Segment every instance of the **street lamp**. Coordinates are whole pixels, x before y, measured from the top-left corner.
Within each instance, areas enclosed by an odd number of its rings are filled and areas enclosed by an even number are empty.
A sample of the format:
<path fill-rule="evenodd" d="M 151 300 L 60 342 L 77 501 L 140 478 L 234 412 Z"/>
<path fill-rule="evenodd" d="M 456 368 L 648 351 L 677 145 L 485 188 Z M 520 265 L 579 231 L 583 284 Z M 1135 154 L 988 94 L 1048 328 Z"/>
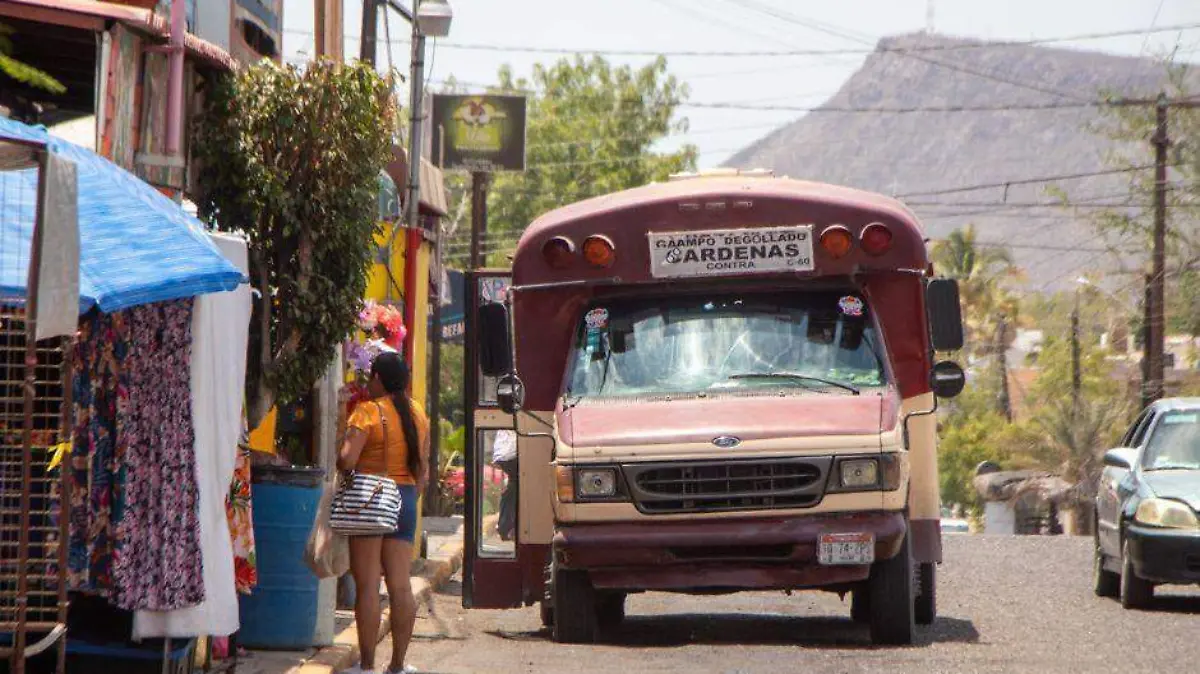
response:
<path fill-rule="evenodd" d="M 447 0 L 422 0 L 417 5 L 417 23 L 422 34 L 428 37 L 446 37 L 449 33 L 453 12 Z"/>

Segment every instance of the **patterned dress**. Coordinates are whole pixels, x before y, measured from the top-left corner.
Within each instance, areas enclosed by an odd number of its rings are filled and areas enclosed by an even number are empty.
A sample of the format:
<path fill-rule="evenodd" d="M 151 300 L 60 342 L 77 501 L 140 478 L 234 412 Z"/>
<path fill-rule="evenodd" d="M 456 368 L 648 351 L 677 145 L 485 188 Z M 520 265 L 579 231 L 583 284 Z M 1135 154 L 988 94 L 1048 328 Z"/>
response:
<path fill-rule="evenodd" d="M 75 384 L 76 428 L 72 459 L 72 511 L 69 544 L 71 587 L 105 595 L 113 605 L 121 609 L 165 611 L 194 606 L 204 599 L 198 516 L 198 502 L 190 392 L 191 300 L 183 300 L 141 306 L 109 316 L 99 315 L 86 322 L 79 341 Z"/>

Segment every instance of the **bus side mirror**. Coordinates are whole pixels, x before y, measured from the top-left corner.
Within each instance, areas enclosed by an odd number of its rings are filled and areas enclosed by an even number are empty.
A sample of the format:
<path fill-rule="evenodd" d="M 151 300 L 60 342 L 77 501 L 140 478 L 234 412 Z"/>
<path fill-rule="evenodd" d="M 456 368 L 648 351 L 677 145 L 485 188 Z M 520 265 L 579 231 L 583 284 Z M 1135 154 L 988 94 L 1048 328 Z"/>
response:
<path fill-rule="evenodd" d="M 512 356 L 508 312 L 504 304 L 494 302 L 480 305 L 477 315 L 478 329 L 477 338 L 480 368 L 484 376 L 497 377 L 508 374 L 512 371 Z"/>
<path fill-rule="evenodd" d="M 514 414 L 522 409 L 524 401 L 524 385 L 520 378 L 512 374 L 505 374 L 497 381 L 496 388 L 497 403 L 500 409 L 507 414 Z"/>
<path fill-rule="evenodd" d="M 926 303 L 932 344 L 935 351 L 955 351 L 961 349 L 964 343 L 964 333 L 957 280 L 949 279 L 935 279 L 928 282 L 926 289 Z"/>
<path fill-rule="evenodd" d="M 938 398 L 948 399 L 956 397 L 963 391 L 966 381 L 966 376 L 963 368 L 953 361 L 942 361 L 935 364 L 931 371 L 931 389 Z"/>

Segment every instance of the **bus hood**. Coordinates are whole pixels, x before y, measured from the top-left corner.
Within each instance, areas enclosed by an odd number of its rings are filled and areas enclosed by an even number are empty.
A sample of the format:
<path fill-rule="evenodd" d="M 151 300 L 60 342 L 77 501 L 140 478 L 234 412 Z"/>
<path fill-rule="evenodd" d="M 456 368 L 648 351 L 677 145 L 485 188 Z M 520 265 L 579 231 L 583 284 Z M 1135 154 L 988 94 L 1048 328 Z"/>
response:
<path fill-rule="evenodd" d="M 675 400 L 583 401 L 580 405 L 561 410 L 557 416 L 559 436 L 573 448 L 612 448 L 669 444 L 712 443 L 717 437 L 730 436 L 742 442 L 762 440 L 827 436 L 876 436 L 895 429 L 899 414 L 899 399 L 893 389 L 884 392 L 857 396 L 833 394 L 827 395 L 692 398 Z"/>

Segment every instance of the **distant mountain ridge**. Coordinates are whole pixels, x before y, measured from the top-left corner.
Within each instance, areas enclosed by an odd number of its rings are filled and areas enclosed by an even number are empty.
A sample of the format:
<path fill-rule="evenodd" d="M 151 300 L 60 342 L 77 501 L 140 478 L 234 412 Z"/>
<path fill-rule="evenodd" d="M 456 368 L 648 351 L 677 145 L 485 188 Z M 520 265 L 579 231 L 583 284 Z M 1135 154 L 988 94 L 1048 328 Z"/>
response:
<path fill-rule="evenodd" d="M 1092 106 L 1057 109 L 902 113 L 815 111 L 771 133 L 732 156 L 724 165 L 742 168 L 771 168 L 775 174 L 846 185 L 901 196 L 922 219 L 931 238 L 940 238 L 964 224 L 975 223 L 981 241 L 1009 243 L 1031 289 L 1067 287 L 1077 275 L 1095 266 L 1113 267 L 1115 260 L 1101 251 L 1085 209 L 1033 208 L 1028 204 L 1052 201 L 1045 184 L 1020 185 L 948 194 L 923 194 L 957 187 L 1108 170 L 1114 167 L 1104 161 L 1119 145 L 1093 131 L 1102 113 Z M 883 38 L 862 66 L 822 108 L 1022 107 L 1097 101 L 1103 92 L 1129 96 L 1153 96 L 1167 83 L 1164 65 L 1150 58 L 1133 58 L 1065 48 L 1000 44 L 922 33 Z M 1116 174 L 1059 181 L 1073 201 L 1118 202 L 1128 195 L 1128 175 Z M 1147 165 L 1154 160 L 1148 141 L 1132 147 L 1143 149 Z M 992 75 L 993 79 L 957 71 L 934 62 Z M 1134 266 L 1139 259 L 1136 250 L 1124 256 Z M 1029 85 L 1021 88 L 1001 79 Z"/>

